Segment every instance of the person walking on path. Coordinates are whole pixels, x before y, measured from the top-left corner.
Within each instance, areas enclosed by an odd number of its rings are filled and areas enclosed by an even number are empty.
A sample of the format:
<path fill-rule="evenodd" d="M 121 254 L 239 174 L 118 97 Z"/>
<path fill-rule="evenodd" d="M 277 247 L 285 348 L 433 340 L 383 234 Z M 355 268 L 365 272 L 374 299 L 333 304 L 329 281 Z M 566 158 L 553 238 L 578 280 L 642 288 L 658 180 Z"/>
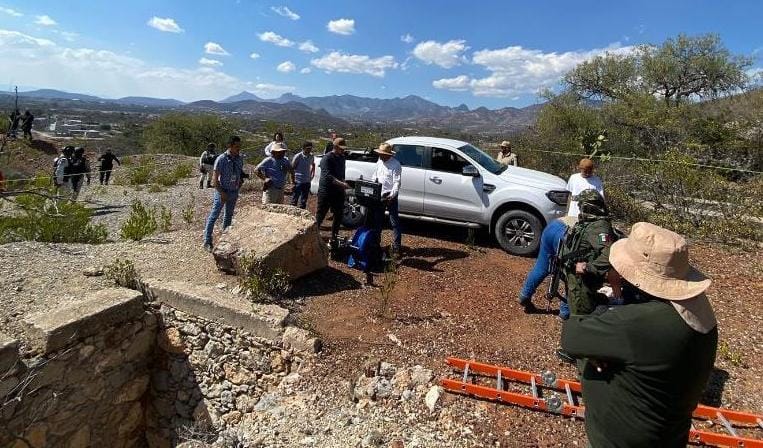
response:
<path fill-rule="evenodd" d="M 310 190 L 311 182 L 315 173 L 315 169 L 314 156 L 312 155 L 313 143 L 309 141 L 302 144 L 302 151 L 294 156 L 291 163 L 292 167 L 292 182 L 294 185 L 292 197 L 291 201 L 291 205 L 298 206 L 303 209 L 306 208 Z"/>
<path fill-rule="evenodd" d="M 10 114 L 9 119 L 9 125 L 7 134 L 9 138 L 15 140 L 17 137 L 17 132 L 19 125 L 21 117 L 20 111 L 17 109 Z"/>
<path fill-rule="evenodd" d="M 594 174 L 594 163 L 590 158 L 585 158 L 580 160 L 578 167 L 580 172 L 571 175 L 567 184 L 567 189 L 570 193 L 571 198 L 569 203 L 568 216 L 577 217 L 579 213 L 578 202 L 573 198 L 585 190 L 594 189 L 604 198 L 604 192 L 603 183 L 600 177 Z"/>
<path fill-rule="evenodd" d="M 345 158 L 344 153 L 346 146 L 345 138 L 336 138 L 333 142 L 333 147 L 332 151 L 324 156 L 319 164 L 321 169 L 317 199 L 317 203 L 316 222 L 319 229 L 330 208 L 333 215 L 331 238 L 332 243 L 337 240 L 339 228 L 342 220 L 345 196 L 345 190 L 350 187 L 345 181 Z"/>
<path fill-rule="evenodd" d="M 500 145 L 500 149 L 498 154 L 496 158 L 496 161 L 506 166 L 510 165 L 514 166 L 518 166 L 517 156 L 512 151 L 512 147 L 510 141 L 503 141 Z"/>
<path fill-rule="evenodd" d="M 199 185 L 199 189 L 203 189 L 206 181 L 207 188 L 211 188 L 212 173 L 215 161 L 217 157 L 216 146 L 214 143 L 209 143 L 205 151 L 203 151 L 199 159 L 199 169 L 200 173 Z"/>
<path fill-rule="evenodd" d="M 604 295 L 597 292 L 603 285 L 611 266 L 609 261 L 610 247 L 616 238 L 607 206 L 604 200 L 596 190 L 588 189 L 574 197 L 581 207 L 577 222 L 570 230 L 564 241 L 559 260 L 565 276 L 568 292 L 568 304 L 572 314 L 589 314 L 593 312 L 598 304 L 608 303 Z"/>
<path fill-rule="evenodd" d="M 212 185 L 216 190 L 213 199 L 212 209 L 207 217 L 204 234 L 204 249 L 211 253 L 213 246 L 212 233 L 216 222 L 224 207 L 223 230 L 231 225 L 236 204 L 242 183 L 243 167 L 243 160 L 240 155 L 241 143 L 240 137 L 234 135 L 228 141 L 227 150 L 216 159 L 212 172 Z"/>
<path fill-rule="evenodd" d="M 284 189 L 288 175 L 292 169 L 291 165 L 285 156 L 286 148 L 279 144 L 272 147 L 270 156 L 262 160 L 255 170 L 255 173 L 263 182 L 262 204 L 279 204 L 283 203 L 284 193 Z"/>
<path fill-rule="evenodd" d="M 91 180 L 90 167 L 89 163 L 85 155 L 85 149 L 82 147 L 77 147 L 74 151 L 74 155 L 70 160 L 69 167 L 72 195 L 71 197 L 73 201 L 77 200 L 83 185 L 83 182 L 86 178 L 87 185 L 90 185 Z"/>
<path fill-rule="evenodd" d="M 401 225 L 399 216 L 398 197 L 401 185 L 402 166 L 394 156 L 391 144 L 383 143 L 374 151 L 379 155 L 374 176 L 375 181 L 382 184 L 381 192 L 382 200 L 384 207 L 377 210 L 378 215 L 375 221 L 381 225 L 384 219 L 385 210 L 389 212 L 390 223 L 393 231 L 392 256 L 400 254 L 402 235 Z"/>
<path fill-rule="evenodd" d="M 710 279 L 690 265 L 687 241 L 676 233 L 646 222 L 633 224 L 630 236 L 614 243 L 609 252 L 613 273 L 641 299 L 630 305 L 616 307 L 599 315 L 573 316 L 563 324 L 561 341 L 563 350 L 580 360 L 582 393 L 585 403 L 585 422 L 589 446 L 594 448 L 637 447 L 685 448 L 687 444 L 692 421 L 692 414 L 702 396 L 713 368 L 717 350 L 718 334 L 716 318 L 705 292 L 711 283 Z"/>
<path fill-rule="evenodd" d="M 519 303 L 523 306 L 525 313 L 531 314 L 537 312 L 537 308 L 534 305 L 531 300 L 538 287 L 550 273 L 552 258 L 557 256 L 560 244 L 562 244 L 568 231 L 575 223 L 578 219 L 570 217 L 563 217 L 553 221 L 542 231 L 539 252 L 534 266 L 527 276 L 519 295 Z M 570 315 L 568 303 L 564 301 L 560 301 L 559 317 L 565 321 Z"/>
<path fill-rule="evenodd" d="M 289 150 L 284 140 L 284 137 L 282 132 L 279 131 L 274 134 L 272 143 L 271 141 L 265 148 L 264 151 L 266 157 L 270 157 L 272 149 L 277 145 L 280 144 L 283 148 Z"/>
<path fill-rule="evenodd" d="M 29 110 L 26 110 L 24 114 L 21 118 L 21 127 L 23 135 L 24 140 L 28 136 L 30 143 L 32 140 L 32 135 L 31 131 L 33 127 L 34 120 L 34 116 L 30 112 Z"/>
<path fill-rule="evenodd" d="M 106 149 L 105 153 L 101 155 L 98 159 L 100 163 L 99 170 L 99 177 L 100 185 L 108 185 L 110 180 L 111 174 L 114 167 L 113 162 L 116 162 L 120 167 L 121 163 L 117 157 L 113 154 L 111 149 Z"/>
<path fill-rule="evenodd" d="M 74 146 L 66 146 L 61 150 L 61 154 L 55 159 L 53 164 L 54 168 L 54 174 L 53 178 L 57 197 L 70 196 L 72 191 L 70 177 L 70 164 L 74 151 Z"/>

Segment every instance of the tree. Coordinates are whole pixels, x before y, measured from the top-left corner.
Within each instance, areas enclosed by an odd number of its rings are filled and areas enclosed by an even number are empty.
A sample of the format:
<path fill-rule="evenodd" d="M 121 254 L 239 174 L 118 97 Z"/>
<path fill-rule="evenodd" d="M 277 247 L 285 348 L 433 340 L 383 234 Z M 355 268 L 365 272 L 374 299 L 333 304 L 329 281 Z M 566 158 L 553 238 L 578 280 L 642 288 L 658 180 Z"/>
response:
<path fill-rule="evenodd" d="M 238 128 L 235 123 L 230 120 L 213 115 L 197 115 L 177 113 L 171 113 L 157 119 L 146 127 L 143 133 L 144 144 L 149 152 L 158 153 L 176 153 L 188 155 L 199 155 L 209 143 L 214 143 L 219 147 L 224 147 L 226 141 Z"/>

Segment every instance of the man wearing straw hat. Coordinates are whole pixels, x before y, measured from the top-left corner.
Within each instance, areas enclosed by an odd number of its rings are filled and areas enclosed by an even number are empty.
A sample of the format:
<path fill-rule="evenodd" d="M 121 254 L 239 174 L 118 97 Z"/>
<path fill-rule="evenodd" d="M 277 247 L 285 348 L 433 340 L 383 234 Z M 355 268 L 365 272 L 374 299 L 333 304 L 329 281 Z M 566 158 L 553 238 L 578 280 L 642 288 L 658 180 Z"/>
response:
<path fill-rule="evenodd" d="M 262 160 L 255 170 L 255 174 L 263 181 L 263 185 L 262 204 L 279 204 L 283 203 L 284 193 L 284 189 L 288 175 L 292 169 L 290 162 L 285 156 L 287 149 L 283 144 L 277 143 L 270 148 L 271 152 L 269 156 Z"/>
<path fill-rule="evenodd" d="M 398 194 L 400 190 L 402 167 L 399 161 L 394 158 L 394 152 L 391 145 L 387 143 L 383 143 L 374 151 L 379 155 L 374 176 L 375 181 L 382 184 L 381 192 L 384 208 L 380 208 L 379 213 L 383 214 L 375 221 L 382 224 L 385 210 L 389 212 L 390 221 L 393 232 L 392 254 L 395 255 L 399 254 L 401 247 L 401 240 L 402 234 L 398 209 Z"/>
<path fill-rule="evenodd" d="M 512 152 L 511 143 L 508 141 L 503 141 L 500 145 L 500 149 L 498 154 L 496 158 L 496 161 L 506 166 L 510 165 L 517 166 L 517 156 Z"/>
<path fill-rule="evenodd" d="M 580 359 L 585 358 L 581 377 L 586 410 L 586 429 L 590 447 L 683 447 L 687 445 L 692 413 L 699 401 L 714 364 L 718 336 L 715 316 L 705 293 L 711 281 L 689 264 L 687 242 L 680 235 L 652 224 L 641 222 L 633 226 L 629 237 L 611 245 L 610 260 L 613 270 L 611 278 L 622 281 L 625 298 L 634 304 L 617 307 L 596 316 L 573 316 L 564 324 L 562 332 L 562 348 L 569 354 Z"/>

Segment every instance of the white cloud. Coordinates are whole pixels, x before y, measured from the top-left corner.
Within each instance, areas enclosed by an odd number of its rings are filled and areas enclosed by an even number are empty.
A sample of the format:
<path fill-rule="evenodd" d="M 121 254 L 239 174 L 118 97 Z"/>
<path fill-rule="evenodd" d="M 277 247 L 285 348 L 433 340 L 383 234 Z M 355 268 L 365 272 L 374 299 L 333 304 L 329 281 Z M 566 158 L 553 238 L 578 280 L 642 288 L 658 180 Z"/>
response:
<path fill-rule="evenodd" d="M 280 15 L 295 21 L 300 19 L 300 16 L 289 9 L 288 7 L 284 6 L 279 6 L 277 7 L 273 6 L 272 5 L 271 10 Z"/>
<path fill-rule="evenodd" d="M 260 58 L 260 54 L 256 53 L 257 52 L 253 52 L 248 56 L 252 59 L 256 59 Z"/>
<path fill-rule="evenodd" d="M 456 91 L 465 91 L 469 89 L 470 83 L 470 78 L 465 75 L 461 75 L 454 78 L 445 78 L 433 81 L 432 84 L 434 88 Z"/>
<path fill-rule="evenodd" d="M 18 11 L 11 8 L 1 7 L 0 8 L 0 12 L 15 17 L 22 17 L 23 15 L 22 13 Z"/>
<path fill-rule="evenodd" d="M 393 56 L 384 56 L 376 58 L 371 58 L 366 55 L 350 55 L 334 51 L 320 58 L 311 60 L 311 65 L 327 72 L 334 72 L 360 74 L 367 74 L 378 77 L 383 77 L 388 69 L 396 69 L 398 65 Z"/>
<path fill-rule="evenodd" d="M 308 67 L 305 67 L 300 70 L 301 75 L 302 74 L 307 74 L 311 73 L 312 70 Z"/>
<path fill-rule="evenodd" d="M 406 34 L 401 36 L 400 39 L 402 42 L 407 43 L 409 44 L 414 42 L 416 40 L 415 39 L 411 34 L 407 33 Z"/>
<path fill-rule="evenodd" d="M 36 16 L 35 24 L 43 26 L 53 26 L 57 25 L 57 22 L 47 15 L 38 15 L 40 16 Z"/>
<path fill-rule="evenodd" d="M 286 47 L 290 47 L 294 46 L 294 42 L 272 31 L 268 31 L 257 35 L 261 41 L 271 43 L 277 46 Z"/>
<path fill-rule="evenodd" d="M 213 55 L 228 56 L 229 54 L 220 44 L 213 42 L 207 42 L 204 46 L 205 53 L 208 54 Z"/>
<path fill-rule="evenodd" d="M 296 70 L 296 68 L 295 64 L 290 61 L 285 61 L 278 65 L 277 68 L 278 71 L 284 73 L 288 73 L 292 72 Z"/>
<path fill-rule="evenodd" d="M 355 31 L 355 23 L 354 19 L 341 18 L 336 20 L 329 21 L 327 25 L 327 29 L 331 32 L 342 35 L 352 35 Z"/>
<path fill-rule="evenodd" d="M 299 44 L 299 50 L 309 53 L 315 53 L 319 51 L 319 48 L 312 43 L 312 41 L 308 40 Z"/>
<path fill-rule="evenodd" d="M 173 18 L 162 18 L 154 16 L 148 20 L 147 25 L 160 31 L 167 32 L 176 33 L 180 33 L 184 31 L 176 22 Z"/>
<path fill-rule="evenodd" d="M 504 97 L 511 98 L 521 94 L 536 93 L 541 89 L 552 87 L 559 82 L 563 75 L 580 63 L 605 53 L 625 54 L 632 51 L 634 47 L 624 46 L 616 43 L 605 48 L 559 53 L 553 52 L 545 53 L 539 50 L 527 49 L 520 46 L 513 46 L 493 50 L 487 49 L 474 52 L 472 56 L 472 63 L 483 67 L 490 72 L 488 76 L 480 78 L 474 78 L 464 75 L 436 80 L 432 83 L 435 88 L 459 91 L 469 90 L 476 96 Z"/>
<path fill-rule="evenodd" d="M 13 79 L 24 79 L 25 84 L 112 97 L 134 96 L 171 97 L 186 101 L 226 97 L 243 90 L 252 91 L 259 95 L 275 95 L 296 90 L 293 86 L 285 86 L 263 82 L 251 82 L 232 76 L 213 67 L 200 67 L 189 69 L 176 67 L 151 65 L 140 59 L 108 50 L 85 48 L 70 48 L 47 39 L 38 38 L 16 31 L 0 29 L 0 59 L 14 62 L 3 67 L 3 75 Z"/>
<path fill-rule="evenodd" d="M 469 47 L 465 45 L 465 40 L 453 40 L 443 43 L 430 40 L 417 44 L 413 51 L 415 57 L 429 65 L 434 64 L 444 68 L 452 68 L 466 61 L 463 54 Z"/>
<path fill-rule="evenodd" d="M 222 62 L 217 60 L 204 57 L 203 57 L 199 59 L 198 63 L 205 66 L 212 67 L 218 67 L 223 66 Z"/>

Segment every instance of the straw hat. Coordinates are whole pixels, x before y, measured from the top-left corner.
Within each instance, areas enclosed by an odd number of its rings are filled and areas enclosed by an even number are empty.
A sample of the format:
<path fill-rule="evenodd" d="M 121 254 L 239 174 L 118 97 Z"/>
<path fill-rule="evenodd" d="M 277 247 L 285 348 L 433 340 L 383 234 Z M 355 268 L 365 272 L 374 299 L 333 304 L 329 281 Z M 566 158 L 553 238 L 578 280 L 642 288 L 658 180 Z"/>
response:
<path fill-rule="evenodd" d="M 511 142 L 507 141 L 502 141 L 500 145 L 501 148 L 511 148 Z"/>
<path fill-rule="evenodd" d="M 339 147 L 343 149 L 346 148 L 346 142 L 344 138 L 338 137 L 333 140 L 333 146 L 335 147 Z"/>
<path fill-rule="evenodd" d="M 271 152 L 283 152 L 287 151 L 287 148 L 281 143 L 275 143 L 271 149 Z"/>
<path fill-rule="evenodd" d="M 701 295 L 710 285 L 712 281 L 688 263 L 688 247 L 684 238 L 674 232 L 646 222 L 640 222 L 633 225 L 630 236 L 614 243 L 610 250 L 610 263 L 623 278 L 639 289 L 651 295 L 671 301 L 682 301 Z"/>
<path fill-rule="evenodd" d="M 375 150 L 375 152 L 382 155 L 386 155 L 393 156 L 395 153 L 392 149 L 391 145 L 387 143 L 384 143 L 380 144 L 379 148 Z"/>

